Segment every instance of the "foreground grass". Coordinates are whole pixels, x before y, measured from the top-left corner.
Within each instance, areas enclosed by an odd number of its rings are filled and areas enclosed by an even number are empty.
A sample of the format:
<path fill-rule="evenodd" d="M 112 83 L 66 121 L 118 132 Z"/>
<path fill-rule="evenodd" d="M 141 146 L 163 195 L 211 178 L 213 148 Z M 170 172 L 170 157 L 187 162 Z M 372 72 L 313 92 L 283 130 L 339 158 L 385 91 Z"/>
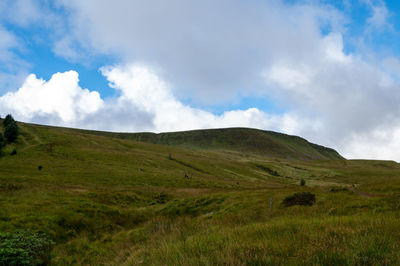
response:
<path fill-rule="evenodd" d="M 267 158 L 234 151 L 205 151 L 157 145 L 95 135 L 75 130 L 20 124 L 21 135 L 16 145 L 17 155 L 9 156 L 10 144 L 0 159 L 0 232 L 12 232 L 18 228 L 44 232 L 56 243 L 51 255 L 51 263 L 57 265 L 75 264 L 88 265 L 253 265 L 396 265 L 400 263 L 399 251 L 400 235 L 399 227 L 400 191 L 399 165 L 393 162 L 373 161 L 299 161 Z M 279 204 L 287 196 L 299 191 L 309 191 L 316 194 L 317 201 L 314 206 L 285 208 Z M 306 187 L 298 186 L 300 178 L 306 180 Z M 270 210 L 270 196 L 274 207 Z M 332 187 L 339 188 L 331 192 Z"/>
<path fill-rule="evenodd" d="M 264 192 L 242 192 L 245 194 L 233 196 L 229 194 L 214 197 L 214 203 L 199 207 L 199 204 L 191 204 L 187 200 L 171 202 L 161 209 L 159 213 L 147 221 L 129 230 L 122 230 L 117 233 L 107 234 L 94 241 L 87 237 L 78 238 L 58 247 L 55 253 L 59 254 L 55 261 L 62 263 L 92 264 L 161 265 L 273 265 L 279 264 L 292 265 L 397 265 L 400 259 L 398 253 L 400 234 L 398 230 L 400 223 L 396 201 L 391 199 L 361 198 L 351 194 L 341 193 L 328 194 L 328 196 L 318 195 L 322 199 L 315 206 L 283 208 L 279 206 L 270 212 L 265 201 Z M 180 212 L 172 211 L 170 206 L 179 207 Z M 355 199 L 351 204 L 343 205 L 349 199 Z M 205 202 L 202 197 L 196 202 Z M 200 208 L 205 212 L 196 212 Z M 86 256 L 77 256 L 83 252 Z M 225 202 L 219 202 L 222 197 Z"/>

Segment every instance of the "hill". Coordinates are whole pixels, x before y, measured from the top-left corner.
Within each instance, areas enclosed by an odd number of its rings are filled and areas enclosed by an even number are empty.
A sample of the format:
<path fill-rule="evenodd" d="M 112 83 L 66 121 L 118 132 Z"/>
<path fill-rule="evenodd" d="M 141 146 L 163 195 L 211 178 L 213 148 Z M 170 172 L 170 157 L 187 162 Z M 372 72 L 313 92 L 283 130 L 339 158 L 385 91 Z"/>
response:
<path fill-rule="evenodd" d="M 117 133 L 93 131 L 89 131 L 94 134 L 114 137 L 158 144 L 175 146 L 187 148 L 207 150 L 226 150 L 250 153 L 272 158 L 279 158 L 303 160 L 313 160 L 344 159 L 340 154 L 333 149 L 311 143 L 301 137 L 288 135 L 270 131 L 266 131 L 248 128 L 226 128 L 222 129 L 216 129 L 198 130 L 164 133 Z"/>
<path fill-rule="evenodd" d="M 221 141 L 217 150 L 194 145 L 162 145 L 109 136 L 105 133 L 19 123 L 20 135 L 15 144 L 7 144 L 0 159 L 0 266 L 7 254 L 13 258 L 32 252 L 45 251 L 51 265 L 359 265 L 398 265 L 400 261 L 398 246 L 400 239 L 399 227 L 400 165 L 390 161 L 352 160 L 300 160 L 262 156 L 256 152 L 226 152 L 227 142 Z M 285 198 L 303 192 L 315 194 L 315 205 L 286 207 L 282 203 Z M 52 241 L 56 244 L 51 249 L 44 249 L 43 245 Z M 11 156 L 14 147 L 18 153 Z M 303 178 L 305 186 L 299 185 Z"/>

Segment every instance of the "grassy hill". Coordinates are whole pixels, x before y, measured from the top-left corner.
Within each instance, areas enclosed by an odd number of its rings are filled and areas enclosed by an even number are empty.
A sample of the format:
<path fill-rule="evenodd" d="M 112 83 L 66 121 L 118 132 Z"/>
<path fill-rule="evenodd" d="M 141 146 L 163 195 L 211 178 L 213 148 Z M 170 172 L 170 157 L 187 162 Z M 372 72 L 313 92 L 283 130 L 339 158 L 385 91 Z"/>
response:
<path fill-rule="evenodd" d="M 248 128 L 225 128 L 222 129 L 194 130 L 190 131 L 163 133 L 158 134 L 152 133 L 113 133 L 109 132 L 89 131 L 93 134 L 101 135 L 152 143 L 196 149 L 209 150 L 227 150 L 236 151 L 261 155 L 265 157 L 308 160 L 344 159 L 343 157 L 333 149 L 311 143 L 304 139 L 297 136 L 293 136 L 270 131 L 266 131 Z"/>
<path fill-rule="evenodd" d="M 351 160 L 309 160 L 313 158 L 327 158 L 334 153 L 330 150 L 328 156 L 315 146 L 299 138 L 287 136 L 288 144 L 280 134 L 274 140 L 274 133 L 248 130 L 249 134 L 265 134 L 276 143 L 282 143 L 274 158 L 269 150 L 265 155 L 248 138 L 246 144 L 233 143 L 236 131 L 242 137 L 243 129 L 200 131 L 189 132 L 190 141 L 182 137 L 185 132 L 167 134 L 170 146 L 132 140 L 134 135 L 128 134 L 124 137 L 120 134 L 86 131 L 19 123 L 20 133 L 17 143 L 7 145 L 0 160 L 0 235 L 23 229 L 44 233 L 56 244 L 52 250 L 50 263 L 56 265 L 74 264 L 81 265 L 339 265 L 398 265 L 400 261 L 398 249 L 400 220 L 400 164 L 389 161 Z M 310 192 L 316 194 L 316 203 L 312 206 L 283 207 L 282 200 L 296 192 Z M 218 137 L 211 148 L 206 135 L 225 136 L 230 138 Z M 289 157 L 282 152 L 283 147 L 291 152 Z M 239 152 L 246 146 L 251 148 L 250 152 Z M 298 185 L 301 179 L 305 180 L 306 186 Z M 15 147 L 18 154 L 9 155 Z M 272 210 L 269 204 L 272 197 Z M 299 151 L 293 147 L 302 147 Z"/>

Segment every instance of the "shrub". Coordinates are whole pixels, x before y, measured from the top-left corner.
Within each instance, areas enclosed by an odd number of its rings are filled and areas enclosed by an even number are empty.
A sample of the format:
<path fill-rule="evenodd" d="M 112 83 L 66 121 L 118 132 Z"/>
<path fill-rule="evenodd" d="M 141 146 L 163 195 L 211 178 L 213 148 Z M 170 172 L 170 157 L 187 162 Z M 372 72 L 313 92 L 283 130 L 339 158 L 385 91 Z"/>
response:
<path fill-rule="evenodd" d="M 38 168 L 39 172 L 40 171 L 43 169 L 42 165 L 39 165 Z"/>
<path fill-rule="evenodd" d="M 276 171 L 271 169 L 263 165 L 256 165 L 256 167 L 257 167 L 271 175 L 279 177 L 281 175 Z"/>
<path fill-rule="evenodd" d="M 10 155 L 13 156 L 11 155 L 16 155 L 17 153 L 17 151 L 15 147 L 11 152 Z"/>
<path fill-rule="evenodd" d="M 5 126 L 6 128 L 9 124 L 14 122 L 15 124 L 15 121 L 11 115 L 12 114 L 8 114 L 3 121 L 4 128 Z"/>
<path fill-rule="evenodd" d="M 335 192 L 333 193 L 338 192 L 348 191 L 348 188 L 344 187 L 332 187 L 330 190 L 330 192 Z"/>
<path fill-rule="evenodd" d="M 155 201 L 154 203 L 162 204 L 166 203 L 169 199 L 168 195 L 163 192 L 160 193 L 154 197 Z"/>
<path fill-rule="evenodd" d="M 8 192 L 18 190 L 22 188 L 22 186 L 17 184 L 9 183 L 0 183 L 0 192 Z"/>
<path fill-rule="evenodd" d="M 50 253 L 52 248 L 55 243 L 51 240 L 43 233 L 33 233 L 28 230 L 19 230 L 12 233 L 0 233 L 0 265 L 45 265 L 49 263 L 50 259 Z"/>
<path fill-rule="evenodd" d="M 4 133 L 4 137 L 10 142 L 14 142 L 17 139 L 19 131 L 17 124 L 16 125 L 15 121 L 10 123 L 5 127 Z"/>
<path fill-rule="evenodd" d="M 300 186 L 304 186 L 306 183 L 307 182 L 303 179 L 301 179 L 300 182 Z"/>
<path fill-rule="evenodd" d="M 5 145 L 5 143 L 3 135 L 0 133 L 0 157 L 2 154 L 2 149 Z"/>
<path fill-rule="evenodd" d="M 0 132 L 0 149 L 5 146 L 5 141 L 3 136 Z"/>
<path fill-rule="evenodd" d="M 312 206 L 315 202 L 316 201 L 315 194 L 313 194 L 309 192 L 303 192 L 299 193 L 296 193 L 292 195 L 287 197 L 282 201 L 282 205 L 286 207 L 297 205 Z"/>

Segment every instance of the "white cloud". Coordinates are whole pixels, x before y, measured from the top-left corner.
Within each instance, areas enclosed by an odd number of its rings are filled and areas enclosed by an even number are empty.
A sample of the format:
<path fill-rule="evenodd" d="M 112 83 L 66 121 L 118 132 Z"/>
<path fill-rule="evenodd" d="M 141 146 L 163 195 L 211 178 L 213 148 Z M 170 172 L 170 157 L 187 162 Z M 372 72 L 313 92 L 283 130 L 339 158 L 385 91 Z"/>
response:
<path fill-rule="evenodd" d="M 21 82 L 26 75 L 26 69 L 28 68 L 29 64 L 16 55 L 15 50 L 21 50 L 22 46 L 19 40 L 15 35 L 8 31 L 2 26 L 0 20 L 0 93 L 13 89 L 17 84 L 21 84 Z"/>
<path fill-rule="evenodd" d="M 90 92 L 86 89 L 80 88 L 78 84 L 78 74 L 74 71 L 70 71 L 63 73 L 55 73 L 48 82 L 38 78 L 33 74 L 29 75 L 22 86 L 15 92 L 8 92 L 0 98 L 0 109 L 1 113 L 13 113 L 16 117 L 26 121 L 30 121 L 36 117 L 40 117 L 44 118 L 47 116 L 51 117 L 53 121 L 56 117 L 58 120 L 57 124 L 64 125 L 72 125 L 77 121 L 86 115 L 95 112 L 101 107 L 103 103 L 98 92 Z"/>
<path fill-rule="evenodd" d="M 215 115 L 209 112 L 183 104 L 172 94 L 171 85 L 160 78 L 153 70 L 143 65 L 126 65 L 101 68 L 102 72 L 109 82 L 111 87 L 120 92 L 118 98 L 101 99 L 99 92 L 81 89 L 76 71 L 54 74 L 49 81 L 45 81 L 32 74 L 25 81 L 22 87 L 15 92 L 10 92 L 0 97 L 0 114 L 12 113 L 18 120 L 40 123 L 91 129 L 129 132 L 146 131 L 162 132 L 206 128 L 235 127 L 250 127 L 278 131 L 290 134 L 300 135 L 313 141 L 337 148 L 342 154 L 351 158 L 372 158 L 400 160 L 399 152 L 400 120 L 385 116 L 384 112 L 375 113 L 380 104 L 381 98 L 389 97 L 395 90 L 392 84 L 380 83 L 378 75 L 366 81 L 371 87 L 380 86 L 381 90 L 387 89 L 386 95 L 377 95 L 373 98 L 347 99 L 354 95 L 360 87 L 349 90 L 329 80 L 332 87 L 320 86 L 322 71 L 312 70 L 315 75 L 310 78 L 305 86 L 309 91 L 307 97 L 303 97 L 302 84 L 294 87 L 278 84 L 283 91 L 288 90 L 287 96 L 291 95 L 304 107 L 281 115 L 271 115 L 254 108 L 227 111 L 220 115 Z M 354 59 L 339 61 L 344 72 L 351 70 Z M 380 123 L 372 123 L 367 127 L 364 122 L 357 120 L 365 115 L 367 121 L 381 120 Z M 358 81 L 348 76 L 343 82 L 357 85 Z M 325 100 L 321 100 L 320 94 L 326 94 Z M 370 74 L 366 69 L 361 69 L 362 73 Z M 333 90 L 340 90 L 337 95 Z M 291 67 L 297 66 L 293 61 Z M 337 124 L 329 124 L 335 120 Z M 331 143 L 325 142 L 331 138 Z M 316 64 L 315 68 L 322 67 Z M 350 106 L 351 102 L 357 105 Z M 279 79 L 280 75 L 273 77 Z M 349 123 L 354 124 L 350 128 Z M 347 129 L 340 133 L 343 128 Z"/>
<path fill-rule="evenodd" d="M 309 51 L 315 49 L 321 39 L 320 26 L 324 25 L 336 31 L 342 29 L 345 20 L 342 14 L 330 5 L 287 4 L 282 1 L 248 1 L 244 2 L 223 0 L 217 2 L 212 0 L 197 1 L 173 0 L 167 2 L 154 0 L 142 1 L 137 0 L 129 1 L 119 0 L 110 2 L 106 0 L 69 1 L 59 0 L 70 13 L 68 39 L 77 41 L 66 49 L 57 49 L 59 55 L 69 58 L 71 53 L 70 47 L 75 47 L 77 53 L 84 56 L 86 52 L 116 55 L 126 62 L 143 62 L 147 65 L 154 65 L 161 69 L 163 78 L 172 82 L 174 93 L 179 97 L 183 96 L 197 102 L 212 104 L 231 101 L 244 91 L 248 93 L 264 91 L 267 89 L 260 75 L 261 70 L 277 59 L 293 57 L 301 61 L 308 57 Z"/>
<path fill-rule="evenodd" d="M 58 19 L 57 17 L 53 12 L 50 7 L 52 5 L 51 1 L 45 0 L 2 0 L 0 3 L 0 20 L 6 21 L 15 25 L 19 27 L 24 27 L 28 28 L 36 24 L 40 24 L 40 26 L 52 27 L 56 26 L 55 23 Z"/>
<path fill-rule="evenodd" d="M 12 113 L 19 120 L 32 122 L 47 123 L 63 126 L 74 126 L 82 128 L 110 130 L 117 131 L 172 131 L 205 128 L 243 126 L 261 128 L 273 128 L 277 131 L 284 126 L 290 129 L 292 121 L 288 118 L 283 119 L 278 116 L 271 116 L 255 108 L 244 110 L 227 111 L 220 116 L 182 104 L 172 93 L 169 86 L 147 67 L 139 65 L 127 65 L 102 68 L 102 72 L 110 82 L 110 86 L 121 92 L 118 98 L 102 100 L 98 92 L 80 88 L 78 82 L 78 73 L 74 71 L 54 74 L 49 81 L 45 81 L 32 74 L 28 76 L 22 87 L 15 92 L 10 92 L 0 97 L 0 114 Z"/>
<path fill-rule="evenodd" d="M 15 36 L 6 30 L 0 25 L 0 52 L 1 50 L 0 56 L 0 60 L 4 61 L 9 60 L 11 59 L 13 55 L 12 54 L 9 50 L 11 48 L 17 47 L 18 45 L 18 43 Z"/>
<path fill-rule="evenodd" d="M 244 110 L 227 111 L 218 116 L 200 109 L 193 108 L 182 103 L 172 94 L 171 87 L 162 80 L 153 72 L 148 68 L 138 65 L 129 65 L 122 67 L 113 67 L 103 68 L 102 72 L 110 82 L 110 86 L 121 91 L 121 95 L 118 100 L 128 102 L 138 110 L 148 113 L 152 115 L 153 130 L 158 132 L 184 130 L 200 128 L 207 128 L 226 127 L 243 126 L 261 128 L 270 128 L 281 129 L 284 124 L 288 127 L 291 121 L 287 120 L 283 124 L 283 121 L 280 116 L 271 116 L 255 108 Z"/>
<path fill-rule="evenodd" d="M 62 56 L 70 61 L 77 61 L 82 60 L 82 55 L 78 53 L 76 48 L 74 48 L 74 44 L 73 40 L 69 37 L 67 36 L 55 41 L 53 49 L 53 51 L 56 55 L 61 56 Z"/>
<path fill-rule="evenodd" d="M 310 57 L 306 60 L 299 61 L 287 59 L 283 61 L 278 61 L 263 73 L 267 83 L 271 83 L 279 89 L 280 97 L 292 103 L 293 109 L 298 116 L 312 120 L 317 127 L 309 128 L 302 126 L 298 127 L 296 133 L 306 137 L 312 141 L 336 148 L 346 156 L 352 158 L 366 158 L 395 159 L 400 160 L 400 153 L 395 149 L 400 125 L 400 88 L 398 66 L 398 61 L 392 58 L 384 59 L 382 63 L 378 62 L 369 63 L 354 55 L 346 55 L 343 51 L 342 38 L 336 34 L 333 36 L 327 35 L 319 48 L 309 53 Z"/>
<path fill-rule="evenodd" d="M 386 6 L 385 2 L 382 0 L 364 0 L 364 3 L 370 7 L 372 14 L 367 20 L 367 24 L 368 23 L 370 27 L 377 29 L 383 29 L 391 26 L 390 22 L 389 24 L 390 13 Z"/>
<path fill-rule="evenodd" d="M 349 154 L 356 158 L 366 158 L 365 154 L 369 154 L 367 158 L 378 159 L 383 159 L 400 161 L 399 151 L 400 149 L 400 124 L 397 123 L 387 128 L 379 128 L 365 134 L 360 134 L 352 136 L 347 142 L 347 145 L 343 148 L 343 152 Z"/>

